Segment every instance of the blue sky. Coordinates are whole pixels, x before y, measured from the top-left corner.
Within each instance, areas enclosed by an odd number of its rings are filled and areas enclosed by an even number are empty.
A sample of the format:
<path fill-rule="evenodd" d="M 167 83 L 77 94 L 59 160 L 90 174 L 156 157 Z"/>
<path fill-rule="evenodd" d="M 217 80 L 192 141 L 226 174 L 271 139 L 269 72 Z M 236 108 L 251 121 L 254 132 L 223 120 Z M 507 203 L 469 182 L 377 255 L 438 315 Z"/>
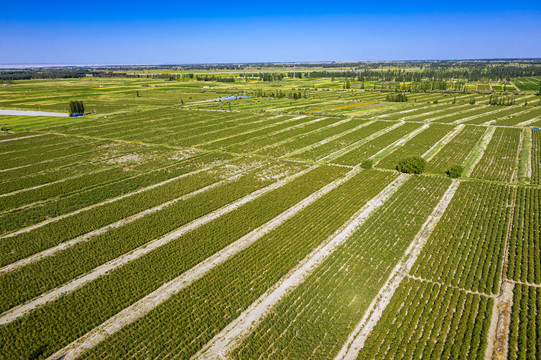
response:
<path fill-rule="evenodd" d="M 57 64 L 149 64 L 290 61 L 336 61 L 528 57 L 541 57 L 541 1 L 450 1 L 446 2 L 428 1 L 407 2 L 403 1 L 348 1 L 344 2 L 320 1 L 232 1 L 198 1 L 169 3 L 156 1 L 32 2 L 3 4 L 0 16 L 0 64 L 40 63 Z"/>

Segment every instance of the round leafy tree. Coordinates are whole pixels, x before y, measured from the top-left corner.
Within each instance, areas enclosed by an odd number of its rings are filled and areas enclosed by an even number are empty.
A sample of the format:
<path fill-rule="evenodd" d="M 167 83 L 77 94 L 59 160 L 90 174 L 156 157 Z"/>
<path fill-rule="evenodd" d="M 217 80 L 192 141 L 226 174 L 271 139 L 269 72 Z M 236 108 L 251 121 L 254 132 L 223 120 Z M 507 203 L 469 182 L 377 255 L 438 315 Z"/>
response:
<path fill-rule="evenodd" d="M 423 172 L 426 166 L 426 160 L 419 156 L 412 156 L 407 158 L 406 158 L 399 161 L 396 169 L 401 172 L 404 173 L 419 174 Z"/>
<path fill-rule="evenodd" d="M 373 160 L 371 159 L 366 159 L 361 162 L 360 167 L 364 169 L 371 169 L 373 165 Z"/>
<path fill-rule="evenodd" d="M 453 164 L 447 172 L 447 175 L 452 178 L 459 178 L 462 174 L 464 170 L 463 166 L 462 166 L 458 164 Z"/>

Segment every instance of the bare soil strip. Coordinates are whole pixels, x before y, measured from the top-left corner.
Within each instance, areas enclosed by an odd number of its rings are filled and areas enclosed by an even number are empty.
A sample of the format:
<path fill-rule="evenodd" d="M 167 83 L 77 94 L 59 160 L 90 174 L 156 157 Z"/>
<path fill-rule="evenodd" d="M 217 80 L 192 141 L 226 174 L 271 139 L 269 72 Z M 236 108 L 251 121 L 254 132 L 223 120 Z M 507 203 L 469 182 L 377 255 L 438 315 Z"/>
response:
<path fill-rule="evenodd" d="M 20 137 L 7 139 L 4 140 L 0 140 L 0 143 L 6 142 L 19 140 L 24 139 L 36 137 L 45 135 L 47 134 L 35 134 L 37 135 L 32 135 Z"/>
<path fill-rule="evenodd" d="M 472 155 L 475 156 L 472 163 L 466 171 L 465 176 L 469 177 L 483 156 L 486 149 L 492 138 L 496 128 L 494 127 L 489 127 L 478 145 L 477 144 L 472 153 Z M 468 163 L 470 159 L 465 161 Z"/>
<path fill-rule="evenodd" d="M 196 354 L 191 358 L 204 359 L 227 359 L 229 354 L 264 318 L 282 298 L 297 287 L 342 244 L 366 221 L 373 212 L 384 204 L 410 176 L 402 174 L 358 211 L 353 217 L 303 260 L 300 264 L 257 300 L 236 319 L 227 326 Z"/>
<path fill-rule="evenodd" d="M 439 221 L 453 197 L 460 183 L 459 181 L 454 180 L 432 213 L 423 225 L 407 249 L 401 261 L 395 266 L 386 282 L 371 303 L 365 314 L 348 338 L 348 339 L 335 358 L 335 360 L 349 359 L 354 360 L 357 358 L 359 352 L 363 347 L 366 340 L 373 330 L 402 280 L 409 273 L 420 253 L 425 243 Z"/>
<path fill-rule="evenodd" d="M 520 174 L 520 168 L 521 164 L 522 166 L 520 157 L 522 150 L 524 139 L 524 130 L 520 131 L 519 143 L 517 149 L 516 157 L 516 161 L 514 166 L 513 168 L 513 172 L 511 178 L 511 182 L 518 182 Z"/>
<path fill-rule="evenodd" d="M 485 355 L 485 360 L 496 359 L 506 359 L 508 352 L 508 346 L 509 326 L 511 321 L 511 317 L 513 301 L 513 295 L 514 283 L 509 281 L 504 281 L 501 287 L 500 294 L 495 300 L 488 335 L 488 344 Z"/>
<path fill-rule="evenodd" d="M 79 356 L 85 351 L 95 346 L 107 337 L 143 316 L 195 281 L 201 278 L 209 271 L 251 245 L 305 208 L 323 196 L 352 178 L 362 170 L 354 169 L 341 178 L 332 182 L 314 193 L 268 222 L 247 234 L 176 278 L 165 284 L 150 294 L 123 310 L 49 358 L 54 359 L 58 358 L 67 359 L 73 359 Z"/>

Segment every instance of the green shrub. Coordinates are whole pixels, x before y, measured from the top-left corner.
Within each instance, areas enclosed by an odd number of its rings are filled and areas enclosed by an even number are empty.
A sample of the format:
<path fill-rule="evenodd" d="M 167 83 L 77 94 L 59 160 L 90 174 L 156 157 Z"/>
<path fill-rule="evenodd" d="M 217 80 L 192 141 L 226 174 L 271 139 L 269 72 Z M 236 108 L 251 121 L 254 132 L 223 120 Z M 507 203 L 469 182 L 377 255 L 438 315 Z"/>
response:
<path fill-rule="evenodd" d="M 457 164 L 453 164 L 447 172 L 446 172 L 449 177 L 454 178 L 459 178 L 462 174 L 464 170 L 463 166 Z"/>
<path fill-rule="evenodd" d="M 371 169 L 373 165 L 373 160 L 371 159 L 366 159 L 361 162 L 360 167 L 364 169 Z"/>
<path fill-rule="evenodd" d="M 419 156 L 412 156 L 407 158 L 406 158 L 399 161 L 396 169 L 402 173 L 406 173 L 419 174 L 423 172 L 427 164 L 426 160 Z"/>

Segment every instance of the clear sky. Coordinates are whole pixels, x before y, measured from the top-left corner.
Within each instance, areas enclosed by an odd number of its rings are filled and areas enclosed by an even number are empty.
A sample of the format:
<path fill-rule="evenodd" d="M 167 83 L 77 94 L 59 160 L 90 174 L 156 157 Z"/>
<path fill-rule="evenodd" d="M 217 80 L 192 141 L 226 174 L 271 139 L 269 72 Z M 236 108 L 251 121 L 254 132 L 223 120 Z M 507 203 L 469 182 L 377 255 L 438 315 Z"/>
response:
<path fill-rule="evenodd" d="M 504 58 L 515 57 L 541 57 L 541 1 L 464 1 L 460 0 L 444 1 L 246 1 L 242 0 L 173 2 L 153 1 L 98 1 L 88 2 L 38 1 L 4 2 L 0 11 L 0 64 L 158 64 L 317 61 Z"/>

